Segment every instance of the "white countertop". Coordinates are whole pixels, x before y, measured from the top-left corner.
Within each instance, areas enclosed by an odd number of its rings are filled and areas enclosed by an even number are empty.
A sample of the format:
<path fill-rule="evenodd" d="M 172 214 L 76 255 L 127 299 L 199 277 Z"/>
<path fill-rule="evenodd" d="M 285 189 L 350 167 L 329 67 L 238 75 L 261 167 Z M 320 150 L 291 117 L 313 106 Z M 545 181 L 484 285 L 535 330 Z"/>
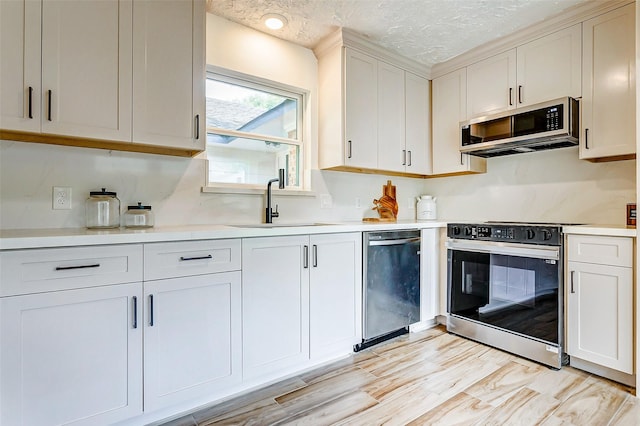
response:
<path fill-rule="evenodd" d="M 574 226 L 564 226 L 562 231 L 566 234 L 609 236 L 636 237 L 636 228 L 632 228 L 620 225 L 578 225 Z"/>
<path fill-rule="evenodd" d="M 83 228 L 37 229 L 17 229 L 0 230 L 0 250 L 24 249 L 112 244 L 124 244 L 215 239 L 314 234 L 370 231 L 381 230 L 436 228 L 445 227 L 447 222 L 437 221 L 420 221 L 411 220 L 392 223 L 387 222 L 375 223 L 353 222 L 325 222 L 321 226 L 305 224 L 293 226 L 276 226 L 268 229 L 265 224 L 257 224 L 253 227 L 241 227 L 230 225 L 196 225 L 142 229 L 131 229 L 121 228 L 106 230 L 91 230 Z"/>

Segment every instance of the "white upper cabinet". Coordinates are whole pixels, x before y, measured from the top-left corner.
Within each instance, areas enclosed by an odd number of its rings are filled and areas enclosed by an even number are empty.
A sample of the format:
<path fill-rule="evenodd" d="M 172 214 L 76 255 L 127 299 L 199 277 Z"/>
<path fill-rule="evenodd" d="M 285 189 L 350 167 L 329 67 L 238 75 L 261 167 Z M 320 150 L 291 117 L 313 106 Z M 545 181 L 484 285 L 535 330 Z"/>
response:
<path fill-rule="evenodd" d="M 157 2 L 145 0 L 135 0 L 133 9 L 133 142 L 137 143 L 200 150 L 204 150 L 206 135 L 206 125 L 204 90 L 205 78 L 204 41 L 205 11 L 202 0 L 168 0 Z"/>
<path fill-rule="evenodd" d="M 41 2 L 38 0 L 0 1 L 0 85 L 1 89 L 0 104 L 0 128 L 21 131 L 39 132 L 41 128 L 40 98 L 41 94 L 41 58 L 40 54 L 41 32 Z"/>
<path fill-rule="evenodd" d="M 467 67 L 467 116 L 472 117 L 490 114 L 506 110 L 515 107 L 515 103 L 513 91 L 516 84 L 516 53 L 514 49 L 504 53 L 494 56 L 471 65 Z"/>
<path fill-rule="evenodd" d="M 378 132 L 378 160 L 377 169 L 404 172 L 406 164 L 405 135 L 405 73 L 403 69 L 378 61 L 378 78 L 377 87 L 378 95 L 377 122 Z M 368 125 L 373 124 L 368 119 Z"/>
<path fill-rule="evenodd" d="M 445 174 L 479 172 L 486 172 L 486 159 L 460 153 L 460 122 L 466 119 L 467 68 L 464 68 L 434 79 L 432 83 L 433 97 L 433 134 L 432 147 L 433 175 Z"/>
<path fill-rule="evenodd" d="M 547 101 L 565 96 L 576 98 L 582 96 L 581 51 L 582 42 L 581 23 L 530 42 L 517 48 L 517 86 L 514 92 L 514 100 L 516 100 L 516 106 L 524 106 Z"/>
<path fill-rule="evenodd" d="M 84 1 L 80 0 L 12 0 L 1 2 L 1 56 L 0 129 L 16 140 L 71 144 L 93 147 L 191 155 L 204 150 L 206 137 L 204 40 L 205 36 L 205 0 L 171 0 L 156 2 L 145 0 Z"/>
<path fill-rule="evenodd" d="M 533 104 L 566 96 L 581 97 L 581 23 L 561 30 L 468 66 L 467 71 L 467 86 L 468 118 L 486 115 Z"/>
<path fill-rule="evenodd" d="M 318 55 L 319 85 L 319 163 L 321 169 L 357 171 L 362 170 L 425 175 L 430 173 L 430 90 L 429 81 L 410 72 L 413 68 L 407 64 L 408 60 L 396 62 L 381 54 L 383 59 L 340 44 L 320 47 Z"/>
<path fill-rule="evenodd" d="M 345 52 L 345 114 L 344 118 L 345 126 L 345 137 L 346 143 L 343 150 L 345 158 L 344 163 L 348 166 L 373 169 L 377 168 L 378 154 L 377 146 L 378 142 L 378 128 L 373 120 L 377 118 L 378 97 L 378 60 L 347 48 Z M 338 105 L 334 105 L 330 108 L 339 110 Z"/>
<path fill-rule="evenodd" d="M 131 137 L 131 38 L 132 4 L 130 0 L 108 1 L 37 1 L 25 0 L 2 2 L 2 124 L 3 129 L 122 141 L 129 141 Z"/>
<path fill-rule="evenodd" d="M 584 22 L 583 61 L 583 88 L 580 153 L 580 159 L 623 158 L 634 158 L 636 151 L 636 135 L 635 29 L 635 3 L 626 6 Z"/>
<path fill-rule="evenodd" d="M 405 137 L 406 161 L 406 172 L 427 175 L 432 174 L 431 135 L 431 88 L 429 80 L 423 78 L 405 71 Z"/>

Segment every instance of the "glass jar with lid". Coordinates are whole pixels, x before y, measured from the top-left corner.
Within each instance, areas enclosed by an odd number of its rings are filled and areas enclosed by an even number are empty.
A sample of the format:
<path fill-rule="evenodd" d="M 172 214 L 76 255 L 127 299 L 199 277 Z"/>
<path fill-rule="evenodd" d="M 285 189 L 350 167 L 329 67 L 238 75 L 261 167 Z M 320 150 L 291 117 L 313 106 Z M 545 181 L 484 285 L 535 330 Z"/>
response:
<path fill-rule="evenodd" d="M 124 219 L 124 226 L 127 228 L 149 228 L 154 226 L 154 218 L 153 214 L 151 210 L 151 206 L 143 206 L 141 202 L 138 202 L 138 205 L 128 206 L 128 210 L 125 212 Z"/>
<path fill-rule="evenodd" d="M 117 193 L 108 191 L 104 187 L 101 191 L 91 191 L 89 197 L 86 201 L 86 220 L 87 228 L 94 229 L 117 228 L 120 226 L 120 201 L 117 197 Z"/>

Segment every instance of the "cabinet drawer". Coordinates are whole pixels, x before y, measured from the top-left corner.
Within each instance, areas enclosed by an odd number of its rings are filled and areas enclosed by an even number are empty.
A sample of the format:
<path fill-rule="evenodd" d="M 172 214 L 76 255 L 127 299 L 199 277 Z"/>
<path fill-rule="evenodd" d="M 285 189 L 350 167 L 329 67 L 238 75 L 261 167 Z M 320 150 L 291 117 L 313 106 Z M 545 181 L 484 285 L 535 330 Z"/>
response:
<path fill-rule="evenodd" d="M 142 245 L 111 245 L 64 248 L 5 251 L 0 252 L 0 296 L 8 296 L 97 286 L 142 281 Z"/>
<path fill-rule="evenodd" d="M 230 239 L 228 240 L 216 240 L 144 244 L 144 281 L 152 280 L 230 271 L 241 270 L 241 239 Z"/>
<path fill-rule="evenodd" d="M 614 266 L 633 267 L 633 238 L 624 237 L 589 236 L 583 235 L 568 235 L 568 260 L 573 261 Z"/>

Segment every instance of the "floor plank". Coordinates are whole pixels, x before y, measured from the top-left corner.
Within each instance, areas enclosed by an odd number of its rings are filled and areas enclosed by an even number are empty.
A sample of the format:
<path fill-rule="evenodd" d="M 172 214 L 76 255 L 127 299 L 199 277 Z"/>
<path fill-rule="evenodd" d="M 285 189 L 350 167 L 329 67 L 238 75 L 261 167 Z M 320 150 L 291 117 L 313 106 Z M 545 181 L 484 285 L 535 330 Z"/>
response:
<path fill-rule="evenodd" d="M 448 333 L 440 326 L 425 331 L 399 337 L 301 375 L 211 406 L 167 423 L 163 426 L 258 425 L 407 425 L 548 425 L 640 425 L 640 404 L 635 397 L 635 390 L 570 367 L 554 370 L 517 356 Z"/>

